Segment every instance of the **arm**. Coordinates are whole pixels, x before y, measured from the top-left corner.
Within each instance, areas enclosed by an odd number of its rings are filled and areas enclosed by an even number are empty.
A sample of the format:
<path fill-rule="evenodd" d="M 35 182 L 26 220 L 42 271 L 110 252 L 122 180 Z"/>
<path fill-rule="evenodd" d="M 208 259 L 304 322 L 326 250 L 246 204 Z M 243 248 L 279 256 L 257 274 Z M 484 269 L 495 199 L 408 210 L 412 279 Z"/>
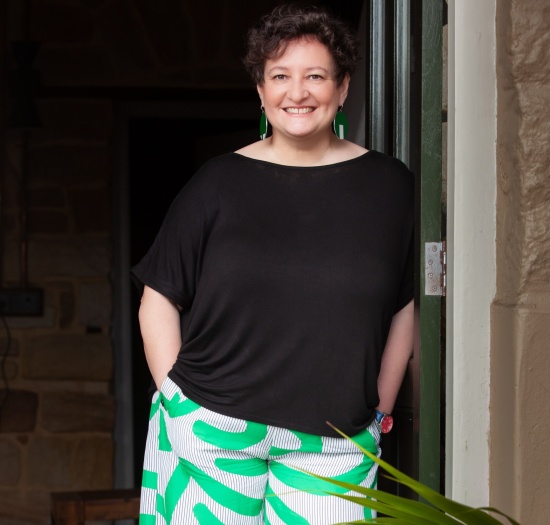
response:
<path fill-rule="evenodd" d="M 140 305 L 138 315 L 147 363 L 158 390 L 176 360 L 182 343 L 179 310 L 177 306 L 172 301 L 145 285 Z"/>
<path fill-rule="evenodd" d="M 377 408 L 381 411 L 387 413 L 391 413 L 394 407 L 395 402 L 400 389 L 413 348 L 414 314 L 414 301 L 411 300 L 407 305 L 394 315 L 391 325 L 386 345 L 382 357 L 381 368 L 378 378 L 379 404 Z"/>

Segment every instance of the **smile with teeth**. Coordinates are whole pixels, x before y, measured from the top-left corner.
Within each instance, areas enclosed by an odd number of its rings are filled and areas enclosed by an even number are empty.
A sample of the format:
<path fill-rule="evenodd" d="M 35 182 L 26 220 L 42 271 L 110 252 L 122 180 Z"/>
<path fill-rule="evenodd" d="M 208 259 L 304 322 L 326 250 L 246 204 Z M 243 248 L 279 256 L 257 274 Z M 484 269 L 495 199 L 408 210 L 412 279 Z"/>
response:
<path fill-rule="evenodd" d="M 315 108 L 311 107 L 291 107 L 283 109 L 288 113 L 297 114 L 304 114 L 308 113 L 313 112 Z"/>

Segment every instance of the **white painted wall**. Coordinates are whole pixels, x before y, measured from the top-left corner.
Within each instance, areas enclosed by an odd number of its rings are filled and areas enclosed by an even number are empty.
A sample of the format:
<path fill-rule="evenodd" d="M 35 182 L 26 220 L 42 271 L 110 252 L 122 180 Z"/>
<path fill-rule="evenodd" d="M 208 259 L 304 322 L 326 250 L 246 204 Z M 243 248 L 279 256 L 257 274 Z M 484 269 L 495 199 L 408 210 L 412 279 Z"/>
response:
<path fill-rule="evenodd" d="M 449 14 L 448 80 L 449 92 L 448 123 L 448 278 L 447 313 L 447 453 L 446 478 L 447 496 L 474 506 L 488 505 L 489 500 L 489 470 L 490 348 L 490 307 L 496 292 L 496 119 L 495 22 L 496 0 L 448 0 Z"/>

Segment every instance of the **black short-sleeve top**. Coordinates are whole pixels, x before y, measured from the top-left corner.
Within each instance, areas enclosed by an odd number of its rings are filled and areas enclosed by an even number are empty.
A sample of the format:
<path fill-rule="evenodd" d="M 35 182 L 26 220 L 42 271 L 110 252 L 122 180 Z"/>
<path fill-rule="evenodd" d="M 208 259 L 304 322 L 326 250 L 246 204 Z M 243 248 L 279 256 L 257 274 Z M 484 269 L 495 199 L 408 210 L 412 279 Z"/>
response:
<path fill-rule="evenodd" d="M 377 376 L 392 317 L 413 298 L 414 177 L 402 162 L 375 151 L 370 151 L 356 158 L 335 164 L 313 167 L 292 167 L 256 160 L 232 152 L 207 161 L 176 196 L 150 249 L 130 272 L 138 287 L 149 286 L 183 307 L 181 321 L 183 344 L 170 375 L 186 396 L 208 409 L 229 416 L 319 435 L 335 435 L 327 421 L 352 436 L 369 425 L 378 402 Z"/>

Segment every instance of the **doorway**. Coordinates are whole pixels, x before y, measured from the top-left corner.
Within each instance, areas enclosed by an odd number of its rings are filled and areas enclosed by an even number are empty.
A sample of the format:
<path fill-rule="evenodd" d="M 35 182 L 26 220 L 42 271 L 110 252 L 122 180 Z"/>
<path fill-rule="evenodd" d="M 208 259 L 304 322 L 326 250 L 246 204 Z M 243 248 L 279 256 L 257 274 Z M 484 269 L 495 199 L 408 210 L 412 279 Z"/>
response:
<path fill-rule="evenodd" d="M 128 120 L 130 220 L 130 265 L 134 265 L 142 258 L 153 241 L 171 201 L 202 164 L 211 157 L 234 150 L 256 140 L 256 119 L 229 119 L 206 118 L 132 117 Z M 137 288 L 133 286 L 131 303 L 132 307 L 133 401 L 134 466 L 142 463 L 151 397 L 154 391 L 144 354 L 137 319 L 137 311 L 140 299 Z M 136 473 L 136 487 L 140 480 L 141 473 Z"/>
<path fill-rule="evenodd" d="M 237 93 L 201 92 L 198 99 L 184 93 L 179 101 L 124 102 L 117 109 L 118 135 L 116 167 L 115 208 L 117 212 L 114 281 L 116 318 L 114 323 L 115 353 L 115 396 L 119 407 L 134 407 L 127 410 L 117 410 L 115 431 L 116 449 L 115 482 L 117 487 L 139 486 L 151 388 L 151 380 L 146 366 L 137 323 L 138 300 L 129 278 L 129 270 L 144 254 L 157 232 L 168 206 L 177 192 L 200 165 L 209 157 L 236 149 L 257 139 L 259 108 L 255 92 L 251 89 Z M 417 304 L 421 302 L 426 327 L 422 332 L 423 355 L 430 358 L 421 369 L 417 346 L 417 359 L 401 394 L 397 417 L 401 429 L 384 444 L 386 460 L 441 490 L 444 444 L 442 440 L 441 387 L 441 297 L 417 297 Z M 433 0 L 422 3 L 423 9 L 413 12 L 413 34 L 417 49 L 414 76 L 417 80 L 412 87 L 413 106 L 420 118 L 411 117 L 415 140 L 412 145 L 411 160 L 417 174 L 424 181 L 429 173 L 434 182 L 425 185 L 433 190 L 430 208 L 439 218 L 431 222 L 430 240 L 441 235 L 441 172 L 441 136 L 434 132 L 441 124 L 440 81 L 429 67 L 441 67 L 440 40 L 442 17 L 441 0 Z M 375 90 L 372 82 L 355 108 L 357 114 L 363 114 L 366 92 Z M 429 77 L 434 85 L 431 93 L 427 93 L 421 80 Z M 432 56 L 418 54 L 428 43 L 435 50 Z M 418 271 L 417 296 L 422 288 L 422 277 Z M 422 261 L 420 252 L 417 256 L 417 270 L 421 269 Z M 433 389 L 418 393 L 420 384 Z M 423 447 L 419 458 L 419 443 Z M 421 138 L 430 136 L 432 142 Z M 421 239 L 416 247 L 420 251 Z"/>
<path fill-rule="evenodd" d="M 115 482 L 117 487 L 141 486 L 141 472 L 151 398 L 154 388 L 145 358 L 138 320 L 139 297 L 137 288 L 130 280 L 129 269 L 143 257 L 156 236 L 168 207 L 178 192 L 207 159 L 239 148 L 256 140 L 258 133 L 259 109 L 254 90 L 249 93 L 242 93 L 230 104 L 224 100 L 229 96 L 224 93 L 211 93 L 207 100 L 192 101 L 166 102 L 135 102 L 122 104 L 118 111 L 118 147 L 117 171 L 119 179 L 115 189 L 115 206 L 118 210 L 119 220 L 116 246 L 114 286 L 116 290 L 115 309 L 119 312 L 115 335 L 115 395 L 118 405 L 128 409 L 117 411 L 115 430 L 116 457 L 115 462 Z"/>

